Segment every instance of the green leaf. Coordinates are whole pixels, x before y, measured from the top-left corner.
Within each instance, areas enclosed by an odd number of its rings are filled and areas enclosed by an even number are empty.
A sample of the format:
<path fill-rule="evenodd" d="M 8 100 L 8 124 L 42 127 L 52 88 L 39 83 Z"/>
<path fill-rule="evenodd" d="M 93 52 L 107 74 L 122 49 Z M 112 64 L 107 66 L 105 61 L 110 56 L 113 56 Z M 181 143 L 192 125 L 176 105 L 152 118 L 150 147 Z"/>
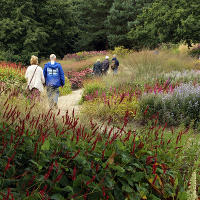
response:
<path fill-rule="evenodd" d="M 46 140 L 42 146 L 41 145 L 41 150 L 48 151 L 49 151 L 50 147 L 50 143 L 49 140 Z"/>
<path fill-rule="evenodd" d="M 65 198 L 60 194 L 56 194 L 50 197 L 52 198 L 50 199 L 55 200 L 65 200 Z"/>
<path fill-rule="evenodd" d="M 130 186 L 126 185 L 124 185 L 123 187 L 122 185 L 122 190 L 128 193 L 129 193 L 133 192 L 133 190 Z"/>
<path fill-rule="evenodd" d="M 136 172 L 133 176 L 132 174 L 133 181 L 136 182 L 140 182 L 145 176 L 146 175 L 142 172 Z"/>
<path fill-rule="evenodd" d="M 177 199 L 180 200 L 187 200 L 188 197 L 187 192 L 179 192 L 178 195 Z"/>
<path fill-rule="evenodd" d="M 68 192 L 72 192 L 73 194 L 73 188 L 70 186 L 66 186 L 64 189 L 64 191 Z"/>
<path fill-rule="evenodd" d="M 119 166 L 112 166 L 112 170 L 113 169 L 121 173 L 124 173 L 125 171 L 125 169 L 118 165 Z"/>
<path fill-rule="evenodd" d="M 151 194 L 150 197 L 151 200 L 159 200 L 161 199 L 155 196 L 156 195 Z"/>
<path fill-rule="evenodd" d="M 29 161 L 31 162 L 35 165 L 36 165 L 39 170 L 40 170 L 44 167 L 40 165 L 36 162 L 32 160 Z"/>

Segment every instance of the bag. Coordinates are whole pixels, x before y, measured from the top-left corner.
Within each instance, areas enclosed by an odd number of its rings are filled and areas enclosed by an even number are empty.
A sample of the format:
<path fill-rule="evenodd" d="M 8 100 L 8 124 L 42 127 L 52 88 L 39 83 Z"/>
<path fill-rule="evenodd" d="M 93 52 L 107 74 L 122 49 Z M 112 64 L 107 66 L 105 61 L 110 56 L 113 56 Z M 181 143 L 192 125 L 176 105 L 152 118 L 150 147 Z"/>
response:
<path fill-rule="evenodd" d="M 31 89 L 30 91 L 29 87 L 33 79 L 35 74 L 38 67 L 39 66 L 37 66 L 30 81 L 27 87 L 25 93 L 27 97 L 31 92 Z"/>

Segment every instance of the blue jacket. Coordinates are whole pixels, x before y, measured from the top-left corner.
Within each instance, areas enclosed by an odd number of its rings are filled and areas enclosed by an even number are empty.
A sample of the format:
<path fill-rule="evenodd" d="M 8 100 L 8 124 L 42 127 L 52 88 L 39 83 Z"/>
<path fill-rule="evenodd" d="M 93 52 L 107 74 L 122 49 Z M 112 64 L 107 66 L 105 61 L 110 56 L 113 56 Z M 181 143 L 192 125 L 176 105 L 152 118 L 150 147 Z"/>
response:
<path fill-rule="evenodd" d="M 56 62 L 55 63 L 53 66 L 50 61 L 49 63 L 45 64 L 43 71 L 44 76 L 45 78 L 45 82 L 46 86 L 51 86 L 57 88 L 61 86 L 64 86 L 65 84 L 65 78 L 63 70 L 61 64 Z"/>

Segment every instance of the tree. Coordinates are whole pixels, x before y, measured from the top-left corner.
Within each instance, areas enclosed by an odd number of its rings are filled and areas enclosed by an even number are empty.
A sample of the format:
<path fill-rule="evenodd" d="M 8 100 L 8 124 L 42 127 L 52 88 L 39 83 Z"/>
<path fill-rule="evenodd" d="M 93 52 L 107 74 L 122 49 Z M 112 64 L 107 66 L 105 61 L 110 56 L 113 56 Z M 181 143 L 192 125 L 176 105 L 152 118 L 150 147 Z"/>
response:
<path fill-rule="evenodd" d="M 196 0 L 192 1 L 182 0 L 172 0 L 168 1 L 164 0 L 155 0 L 155 1 L 150 8 L 144 10 L 142 14 L 138 18 L 138 23 L 136 27 L 130 31 L 129 36 L 130 40 L 134 43 L 137 48 L 141 48 L 146 47 L 153 48 L 157 47 L 160 43 L 178 43 L 181 41 L 185 41 L 189 46 L 193 43 L 199 42 L 200 26 L 200 14 L 198 6 L 200 1 Z"/>
<path fill-rule="evenodd" d="M 141 1 L 135 0 L 115 0 L 109 12 L 107 19 L 108 32 L 108 36 L 109 46 L 112 48 L 116 46 L 124 46 L 129 48 L 132 47 L 130 40 L 127 35 L 127 34 L 134 25 L 136 23 L 138 14 L 144 9 L 142 8 L 149 6 L 150 3 L 151 5 L 152 0 L 139 0 Z"/>
<path fill-rule="evenodd" d="M 9 0 L 1 0 L 0 5 L 1 9 L 0 18 L 0 59 L 13 61 L 18 62 L 20 61 L 24 63 L 28 64 L 29 60 L 31 54 L 46 57 L 52 52 L 56 53 L 59 57 L 63 57 L 65 53 L 69 52 L 73 50 L 73 22 L 70 8 L 68 2 L 64 0 L 46 0 L 42 1 L 36 0 L 21 0 L 17 1 Z"/>
<path fill-rule="evenodd" d="M 108 13 L 113 2 L 113 0 L 79 0 L 76 4 L 76 10 L 77 16 L 76 21 L 79 33 L 78 36 L 78 40 L 76 44 L 76 51 L 87 50 L 102 50 L 107 48 L 108 47 L 107 36 L 107 29 L 105 25 L 105 23 Z"/>

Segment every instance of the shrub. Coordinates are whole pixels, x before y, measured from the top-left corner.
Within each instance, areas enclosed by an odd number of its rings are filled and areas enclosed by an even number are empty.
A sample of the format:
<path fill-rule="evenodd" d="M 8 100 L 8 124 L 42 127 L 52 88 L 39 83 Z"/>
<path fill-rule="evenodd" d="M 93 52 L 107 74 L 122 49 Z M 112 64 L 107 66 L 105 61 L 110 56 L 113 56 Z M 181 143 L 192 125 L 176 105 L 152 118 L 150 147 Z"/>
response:
<path fill-rule="evenodd" d="M 104 121 L 106 119 L 110 119 L 114 122 L 121 122 L 126 114 L 129 119 L 134 119 L 135 116 L 137 111 L 138 105 L 137 99 L 133 98 L 130 100 L 126 96 L 120 104 L 120 97 L 116 98 L 115 99 L 109 98 L 105 100 L 106 99 L 97 98 L 92 101 L 88 101 L 84 103 L 81 111 L 83 115 L 83 117 L 86 116 L 90 116 L 90 118 L 96 119 Z"/>
<path fill-rule="evenodd" d="M 84 95 L 84 101 L 86 101 L 82 106 L 82 112 L 83 116 L 89 116 L 96 119 L 104 120 L 109 118 L 116 122 L 117 122 L 121 121 L 124 117 L 126 114 L 129 118 L 134 118 L 136 114 L 138 105 L 138 100 L 137 102 L 138 95 L 137 91 L 130 91 L 126 92 L 118 91 L 115 89 L 110 88 L 110 90 L 105 92 L 97 90 L 93 92 L 93 87 L 91 88 L 89 87 L 91 94 L 87 89 L 87 94 Z"/>
<path fill-rule="evenodd" d="M 84 83 L 84 92 L 82 96 L 82 101 L 86 101 L 92 98 L 92 100 L 95 94 L 95 97 L 98 97 L 100 93 L 101 95 L 103 91 L 104 93 L 106 89 L 106 85 L 105 87 L 104 83 L 102 83 L 101 79 L 94 79 L 90 80 Z"/>
<path fill-rule="evenodd" d="M 106 55 L 110 52 L 106 51 L 89 51 L 85 52 L 87 51 L 84 51 L 80 52 L 72 54 L 67 54 L 64 58 L 64 60 L 69 59 L 76 59 L 74 60 L 79 61 L 87 59 L 91 57 L 97 56 L 101 56 Z"/>
<path fill-rule="evenodd" d="M 71 88 L 71 84 L 68 78 L 66 77 L 65 76 L 65 81 L 66 79 L 64 87 L 61 87 L 59 88 L 60 96 L 64 96 L 70 94 L 72 92 Z"/>
<path fill-rule="evenodd" d="M 74 116 L 70 117 L 68 114 L 60 117 L 64 122 L 59 124 L 56 115 L 59 116 L 59 113 L 45 112 L 34 116 L 30 108 L 23 115 L 17 107 L 13 107 L 10 103 L 12 96 L 8 100 L 1 105 L 1 118 L 0 129 L 1 133 L 0 137 L 2 142 L 0 144 L 1 153 L 0 162 L 0 173 L 1 177 L 0 186 L 0 194 L 2 198 L 27 199 L 33 198 L 50 199 L 113 199 L 119 200 L 124 199 L 166 199 L 175 198 L 181 195 L 181 200 L 187 199 L 186 189 L 183 184 L 187 185 L 186 181 L 191 174 L 193 169 L 187 167 L 174 171 L 176 162 L 180 165 L 183 164 L 183 154 L 185 159 L 184 164 L 187 160 L 187 151 L 190 151 L 193 146 L 188 146 L 184 149 L 188 136 L 188 131 L 178 130 L 171 133 L 165 132 L 165 128 L 156 127 L 154 122 L 142 131 L 138 130 L 126 131 L 123 129 L 115 131 L 111 128 L 105 127 L 105 130 L 101 131 L 100 126 L 91 121 L 91 127 L 86 130 Z M 195 151 L 188 157 L 194 159 Z"/>
<path fill-rule="evenodd" d="M 199 45 L 194 48 L 193 48 L 189 51 L 189 55 L 191 55 L 193 57 L 199 58 L 200 56 L 200 43 Z"/>
<path fill-rule="evenodd" d="M 112 54 L 115 54 L 119 56 L 125 56 L 131 53 L 132 53 L 132 51 L 123 47 L 124 46 L 118 46 L 120 47 L 115 47 L 115 48 L 112 52 Z"/>
<path fill-rule="evenodd" d="M 161 123 L 168 123 L 168 125 L 177 125 L 183 123 L 187 125 L 193 120 L 196 122 L 194 123 L 199 123 L 200 111 L 199 107 L 200 101 L 200 89 L 199 85 L 194 85 L 191 83 L 185 83 L 187 84 L 182 84 L 174 89 L 173 91 L 166 94 L 161 92 L 158 94 L 151 94 L 143 95 L 143 96 L 140 102 L 140 115 L 141 115 L 145 118 L 150 118 L 155 115 L 159 114 L 159 119 Z"/>
<path fill-rule="evenodd" d="M 199 82 L 200 80 L 200 71 L 198 70 L 185 70 L 183 71 L 172 71 L 168 73 L 164 73 L 160 75 L 159 80 L 165 81 L 169 80 L 170 84 L 184 83 L 188 83 L 192 81 L 193 82 Z"/>
<path fill-rule="evenodd" d="M 73 89 L 77 89 L 82 87 L 83 85 L 83 81 L 91 77 L 92 73 L 92 69 L 88 68 L 88 69 L 83 70 L 80 72 L 72 72 L 74 71 L 68 72 L 68 77 L 71 83 L 71 88 Z"/>
<path fill-rule="evenodd" d="M 25 77 L 24 76 L 25 72 L 25 68 L 20 65 L 20 64 L 18 65 L 14 63 L 0 62 L 0 82 L 2 86 L 3 84 L 6 89 L 11 88 L 21 88 L 25 85 L 26 81 Z"/>

